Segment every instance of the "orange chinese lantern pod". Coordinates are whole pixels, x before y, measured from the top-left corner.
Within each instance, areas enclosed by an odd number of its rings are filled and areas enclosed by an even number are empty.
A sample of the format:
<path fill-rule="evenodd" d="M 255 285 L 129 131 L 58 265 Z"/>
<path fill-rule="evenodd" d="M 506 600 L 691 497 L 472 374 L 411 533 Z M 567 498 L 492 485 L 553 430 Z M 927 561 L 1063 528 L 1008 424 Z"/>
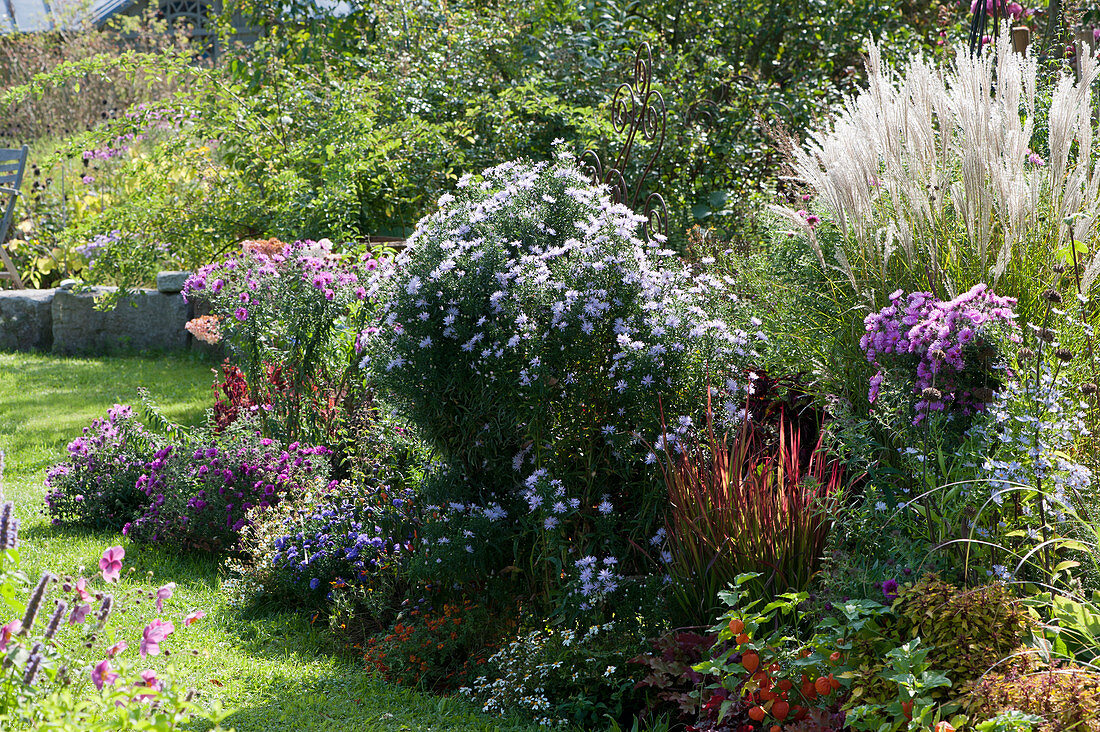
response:
<path fill-rule="evenodd" d="M 773 717 L 780 721 L 784 721 L 787 717 L 790 710 L 790 706 L 788 702 L 781 700 L 774 703 L 771 708 L 771 713 Z"/>
<path fill-rule="evenodd" d="M 840 651 L 835 651 L 829 656 L 829 660 L 833 662 L 838 662 L 841 657 Z"/>
<path fill-rule="evenodd" d="M 782 728 L 780 726 L 776 725 L 772 725 L 769 730 L 769 732 L 782 732 Z"/>
<path fill-rule="evenodd" d="M 799 651 L 799 657 L 804 658 L 809 656 L 812 652 L 810 648 L 804 648 Z"/>
<path fill-rule="evenodd" d="M 778 694 L 772 691 L 768 690 L 761 690 L 759 693 L 759 698 L 765 702 L 769 701 L 773 701 L 778 699 Z"/>
<path fill-rule="evenodd" d="M 818 695 L 814 683 L 808 681 L 802 685 L 801 691 L 803 696 L 808 700 L 812 701 L 816 699 Z"/>
<path fill-rule="evenodd" d="M 763 721 L 766 715 L 765 710 L 759 706 L 755 706 L 750 708 L 748 712 L 748 716 L 754 721 L 758 722 Z"/>
<path fill-rule="evenodd" d="M 794 713 L 794 717 L 796 721 L 801 721 L 805 719 L 809 716 L 809 711 L 804 707 L 800 706 L 796 706 L 791 709 Z"/>
<path fill-rule="evenodd" d="M 779 673 L 781 670 L 781 665 L 777 662 L 773 662 L 768 668 L 769 672 L 774 674 L 775 673 Z"/>
<path fill-rule="evenodd" d="M 934 732 L 956 732 L 956 728 L 949 723 L 945 721 L 941 721 L 936 724 L 934 728 Z"/>
<path fill-rule="evenodd" d="M 831 693 L 832 689 L 831 685 L 828 679 L 824 677 L 820 677 L 814 682 L 814 686 L 818 694 L 825 696 L 829 695 Z"/>
<path fill-rule="evenodd" d="M 729 626 L 728 626 L 731 633 L 736 636 L 740 635 L 743 631 L 745 626 L 744 622 L 736 618 L 730 619 Z"/>
<path fill-rule="evenodd" d="M 746 644 L 750 642 L 751 638 L 746 633 L 742 633 L 737 636 L 736 640 L 738 644 Z"/>
<path fill-rule="evenodd" d="M 786 679 L 782 679 L 776 684 L 778 688 L 782 691 L 788 691 L 792 688 L 793 684 L 790 680 Z"/>
<path fill-rule="evenodd" d="M 842 684 L 838 680 L 834 678 L 833 674 L 829 674 L 828 678 L 828 682 L 832 690 L 836 690 L 840 688 Z"/>
<path fill-rule="evenodd" d="M 911 700 L 902 703 L 902 710 L 903 714 L 907 720 L 911 721 L 912 719 L 913 701 Z"/>
<path fill-rule="evenodd" d="M 805 673 L 804 672 L 801 676 L 801 683 L 806 684 L 804 683 L 810 682 L 810 680 L 809 676 Z"/>
<path fill-rule="evenodd" d="M 760 662 L 758 654 L 752 650 L 742 655 L 741 663 L 746 670 L 751 674 L 756 672 L 759 667 Z"/>

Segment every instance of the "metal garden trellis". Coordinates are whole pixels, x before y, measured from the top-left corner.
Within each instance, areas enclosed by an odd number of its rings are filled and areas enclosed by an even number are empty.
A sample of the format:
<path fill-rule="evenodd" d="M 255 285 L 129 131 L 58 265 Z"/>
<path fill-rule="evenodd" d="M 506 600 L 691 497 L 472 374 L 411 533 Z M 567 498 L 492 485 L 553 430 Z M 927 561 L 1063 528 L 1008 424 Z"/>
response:
<path fill-rule="evenodd" d="M 662 93 L 652 88 L 652 53 L 648 43 L 643 42 L 636 52 L 632 81 L 620 84 L 612 100 L 612 123 L 616 134 L 626 134 L 622 146 L 610 167 L 605 170 L 597 151 L 588 148 L 581 156 L 581 162 L 595 184 L 608 184 L 613 202 L 624 204 L 647 218 L 642 231 L 647 240 L 657 238 L 663 242 L 668 237 L 668 213 L 666 204 L 660 193 L 653 191 L 643 194 L 647 180 L 662 152 L 667 122 L 667 108 Z M 655 148 L 646 161 L 644 169 L 633 186 L 628 184 L 623 173 L 640 135 L 641 140 L 655 144 Z"/>

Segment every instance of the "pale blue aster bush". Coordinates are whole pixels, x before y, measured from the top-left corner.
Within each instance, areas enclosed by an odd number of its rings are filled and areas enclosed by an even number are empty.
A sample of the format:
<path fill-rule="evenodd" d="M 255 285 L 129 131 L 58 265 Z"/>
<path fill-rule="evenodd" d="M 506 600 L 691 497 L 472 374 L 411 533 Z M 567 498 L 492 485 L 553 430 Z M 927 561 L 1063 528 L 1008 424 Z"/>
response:
<path fill-rule="evenodd" d="M 616 577 L 658 567 L 649 540 L 663 523 L 664 492 L 649 445 L 661 440 L 663 413 L 674 426 L 698 420 L 709 382 L 730 416 L 741 413 L 740 372 L 754 361 L 762 338 L 735 326 L 744 317 L 729 282 L 690 270 L 659 238 L 645 242 L 640 235 L 641 218 L 592 185 L 567 152 L 559 151 L 551 163 L 510 162 L 460 180 L 455 194 L 442 197 L 438 212 L 422 220 L 384 281 L 380 330 L 367 332 L 365 364 L 379 393 L 397 405 L 448 465 L 425 484 L 424 560 L 430 572 L 454 565 L 457 577 L 512 567 L 549 591 L 564 574 L 582 591 L 578 561 L 592 555 L 601 563 L 606 588 L 617 587 Z"/>

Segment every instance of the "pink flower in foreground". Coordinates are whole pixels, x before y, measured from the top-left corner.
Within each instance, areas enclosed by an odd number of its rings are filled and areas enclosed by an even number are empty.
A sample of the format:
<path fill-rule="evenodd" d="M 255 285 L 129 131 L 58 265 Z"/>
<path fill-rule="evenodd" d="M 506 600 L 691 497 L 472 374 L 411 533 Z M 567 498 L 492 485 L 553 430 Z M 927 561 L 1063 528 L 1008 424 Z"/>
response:
<path fill-rule="evenodd" d="M 125 650 L 128 646 L 128 643 L 124 640 L 120 640 L 107 649 L 107 654 L 109 657 L 113 657 Z"/>
<path fill-rule="evenodd" d="M 140 651 L 142 656 L 150 655 L 155 656 L 160 654 L 160 649 L 159 644 L 165 640 L 175 629 L 173 623 L 159 619 L 154 619 L 145 627 L 140 647 Z"/>
<path fill-rule="evenodd" d="M 194 610 L 185 617 L 184 622 L 185 627 L 189 626 L 206 615 L 204 611 L 200 610 Z"/>
<path fill-rule="evenodd" d="M 156 599 L 155 604 L 158 612 L 163 611 L 163 602 L 171 598 L 173 594 L 176 585 L 174 582 L 170 582 L 156 590 Z"/>
<path fill-rule="evenodd" d="M 4 650 L 10 642 L 12 636 L 20 631 L 22 627 L 22 620 L 16 619 L 0 627 L 0 651 Z"/>
<path fill-rule="evenodd" d="M 120 675 L 111 669 L 110 663 L 108 659 L 104 659 L 95 666 L 91 672 L 91 680 L 96 685 L 97 689 L 102 690 L 105 684 L 114 684 Z"/>
<path fill-rule="evenodd" d="M 82 577 L 76 581 L 75 589 L 79 599 L 86 601 L 91 599 L 91 595 L 86 591 L 86 579 Z"/>
<path fill-rule="evenodd" d="M 106 582 L 117 582 L 120 576 L 122 565 L 122 560 L 125 555 L 125 550 L 120 546 L 115 546 L 105 550 L 99 564 L 102 576 Z"/>
<path fill-rule="evenodd" d="M 82 605 L 76 605 L 71 612 L 68 621 L 69 624 L 79 624 L 84 623 L 85 619 L 91 608 L 90 604 L 86 603 Z"/>
<path fill-rule="evenodd" d="M 161 688 L 161 684 L 153 670 L 147 669 L 140 674 L 143 681 L 146 686 L 152 689 L 158 690 Z"/>

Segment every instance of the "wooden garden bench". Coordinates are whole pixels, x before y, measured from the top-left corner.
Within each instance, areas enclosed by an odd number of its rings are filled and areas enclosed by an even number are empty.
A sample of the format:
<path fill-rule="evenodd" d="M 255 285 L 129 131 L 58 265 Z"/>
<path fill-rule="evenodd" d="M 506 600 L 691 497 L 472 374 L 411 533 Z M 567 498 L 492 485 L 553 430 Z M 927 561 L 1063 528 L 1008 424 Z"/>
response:
<path fill-rule="evenodd" d="M 3 217 L 0 221 L 0 259 L 4 266 L 4 271 L 0 272 L 0 279 L 10 279 L 17 289 L 23 289 L 24 285 L 17 270 L 8 253 L 4 243 L 14 214 L 14 210 L 25 168 L 29 148 L 25 145 L 19 149 L 0 149 L 0 206 L 2 206 Z"/>

